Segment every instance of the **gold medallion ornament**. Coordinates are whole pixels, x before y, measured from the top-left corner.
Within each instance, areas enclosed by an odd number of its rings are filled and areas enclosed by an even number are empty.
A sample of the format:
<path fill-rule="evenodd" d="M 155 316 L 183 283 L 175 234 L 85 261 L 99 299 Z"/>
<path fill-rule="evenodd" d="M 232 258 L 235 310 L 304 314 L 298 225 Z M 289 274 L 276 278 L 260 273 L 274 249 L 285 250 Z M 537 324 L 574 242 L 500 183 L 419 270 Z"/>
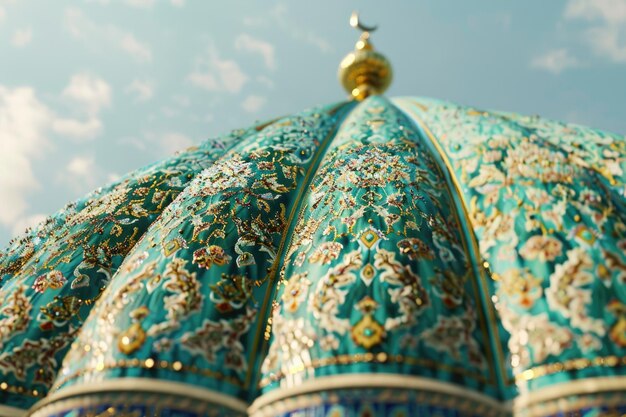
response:
<path fill-rule="evenodd" d="M 130 355 L 139 349 L 144 343 L 146 339 L 146 334 L 141 324 L 142 321 L 148 316 L 150 312 L 148 308 L 143 306 L 134 310 L 129 314 L 133 322 L 131 325 L 118 336 L 118 349 L 126 355 Z"/>
<path fill-rule="evenodd" d="M 386 335 L 384 327 L 373 318 L 374 311 L 378 308 L 379 304 L 375 300 L 368 296 L 367 296 L 357 303 L 356 307 L 363 315 L 362 319 L 354 325 L 351 332 L 354 343 L 368 350 L 382 342 Z"/>
<path fill-rule="evenodd" d="M 355 46 L 355 50 L 351 52 L 341 61 L 338 74 L 339 80 L 346 91 L 350 94 L 352 98 L 360 101 L 370 96 L 383 94 L 389 86 L 392 80 L 392 69 L 391 65 L 385 56 L 374 50 L 373 46 L 369 41 L 370 33 L 376 30 L 378 26 L 367 26 L 362 23 L 359 18 L 358 13 L 353 12 L 350 21 L 350 25 L 354 28 L 360 30 L 362 33 Z"/>

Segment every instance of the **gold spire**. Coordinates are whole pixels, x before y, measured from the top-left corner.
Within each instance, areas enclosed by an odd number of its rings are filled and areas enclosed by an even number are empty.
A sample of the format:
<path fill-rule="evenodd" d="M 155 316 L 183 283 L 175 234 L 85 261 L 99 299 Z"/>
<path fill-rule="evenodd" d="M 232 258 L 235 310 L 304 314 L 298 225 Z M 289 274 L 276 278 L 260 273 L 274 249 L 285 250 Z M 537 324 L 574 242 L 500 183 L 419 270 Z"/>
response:
<path fill-rule="evenodd" d="M 339 68 L 338 77 L 345 90 L 355 99 L 360 101 L 371 95 L 375 95 L 384 93 L 391 83 L 392 77 L 392 70 L 391 65 L 385 56 L 375 51 L 369 40 L 371 32 L 376 30 L 378 26 L 366 26 L 360 20 L 357 12 L 353 12 L 350 19 L 350 25 L 362 32 L 360 37 L 355 46 L 355 50 L 347 55 L 342 61 Z"/>

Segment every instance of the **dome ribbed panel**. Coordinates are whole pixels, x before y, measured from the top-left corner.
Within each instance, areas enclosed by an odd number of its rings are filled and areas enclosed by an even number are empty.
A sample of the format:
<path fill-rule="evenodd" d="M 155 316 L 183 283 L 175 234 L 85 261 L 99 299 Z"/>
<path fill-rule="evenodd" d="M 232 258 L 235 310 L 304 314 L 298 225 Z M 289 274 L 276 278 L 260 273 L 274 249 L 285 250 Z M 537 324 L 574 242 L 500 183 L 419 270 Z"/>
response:
<path fill-rule="evenodd" d="M 395 100 L 440 149 L 456 181 L 479 247 L 481 261 L 489 269 L 491 295 L 496 311 L 497 326 L 507 353 L 505 363 L 512 373 L 508 398 L 514 397 L 515 411 L 521 415 L 548 415 L 559 412 L 591 412 L 626 408 L 626 212 L 626 138 L 584 127 L 514 114 L 488 112 L 434 100 L 405 98 Z"/>
<path fill-rule="evenodd" d="M 407 117 L 383 97 L 372 97 L 359 104 L 346 119 L 326 155 L 306 195 L 282 269 L 272 322 L 272 335 L 260 385 L 266 395 L 304 385 L 317 392 L 332 391 L 334 378 L 351 375 L 353 387 L 358 388 L 359 373 L 367 379 L 386 374 L 444 383 L 493 398 L 500 397 L 496 356 L 493 352 L 489 327 L 483 306 L 485 301 L 473 264 L 475 260 L 455 205 L 452 186 L 426 144 L 426 140 Z M 461 398 L 449 395 L 451 407 Z"/>
<path fill-rule="evenodd" d="M 118 181 L 66 206 L 61 210 L 12 242 L 0 255 L 0 380 L 0 404 L 25 409 L 46 395 L 69 348 L 96 301 L 101 295 L 124 259 L 152 223 L 199 172 L 208 167 L 230 146 L 257 129 L 252 128 L 207 141 L 175 156 L 128 174 Z"/>

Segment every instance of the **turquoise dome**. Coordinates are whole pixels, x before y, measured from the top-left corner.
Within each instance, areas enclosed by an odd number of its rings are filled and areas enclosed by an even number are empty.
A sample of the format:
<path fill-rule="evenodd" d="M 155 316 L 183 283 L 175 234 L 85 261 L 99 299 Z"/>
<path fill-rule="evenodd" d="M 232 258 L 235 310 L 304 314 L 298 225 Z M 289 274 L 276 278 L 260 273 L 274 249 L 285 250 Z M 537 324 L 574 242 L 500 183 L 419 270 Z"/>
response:
<path fill-rule="evenodd" d="M 430 99 L 372 97 L 360 102 L 346 102 L 318 108 L 211 139 L 180 154 L 137 171 L 69 205 L 8 245 L 0 257 L 0 416 L 272 416 L 508 416 L 623 415 L 626 408 L 626 138 L 594 129 L 508 113 L 490 112 Z"/>

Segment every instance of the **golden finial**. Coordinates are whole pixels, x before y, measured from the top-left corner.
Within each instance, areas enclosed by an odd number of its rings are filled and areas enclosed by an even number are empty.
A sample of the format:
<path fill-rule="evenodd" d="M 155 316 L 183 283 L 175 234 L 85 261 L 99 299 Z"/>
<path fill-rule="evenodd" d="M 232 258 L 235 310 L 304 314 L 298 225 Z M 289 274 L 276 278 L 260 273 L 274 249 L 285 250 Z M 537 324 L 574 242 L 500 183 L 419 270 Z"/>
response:
<path fill-rule="evenodd" d="M 361 35 L 355 46 L 355 50 L 347 55 L 341 62 L 338 75 L 341 83 L 348 93 L 355 99 L 360 101 L 371 95 L 382 94 L 390 85 L 392 78 L 392 69 L 390 63 L 384 56 L 373 49 L 373 45 L 369 42 L 370 34 L 376 30 L 378 26 L 367 26 L 360 21 L 359 16 L 357 12 L 353 12 L 350 18 L 350 26 L 361 31 Z"/>

